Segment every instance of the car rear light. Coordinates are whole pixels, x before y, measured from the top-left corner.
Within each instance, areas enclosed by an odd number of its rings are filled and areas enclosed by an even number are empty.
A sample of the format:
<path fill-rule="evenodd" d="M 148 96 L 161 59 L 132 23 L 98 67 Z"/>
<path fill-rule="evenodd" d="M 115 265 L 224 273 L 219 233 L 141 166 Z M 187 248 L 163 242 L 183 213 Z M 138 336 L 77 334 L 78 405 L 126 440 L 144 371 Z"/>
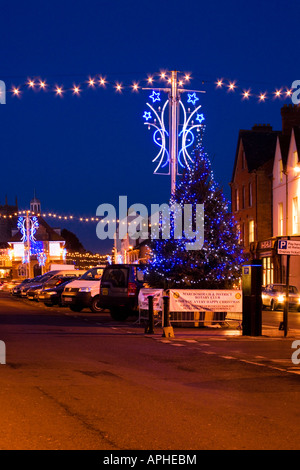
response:
<path fill-rule="evenodd" d="M 128 285 L 128 296 L 134 296 L 136 293 L 136 287 L 135 283 L 129 282 Z"/>

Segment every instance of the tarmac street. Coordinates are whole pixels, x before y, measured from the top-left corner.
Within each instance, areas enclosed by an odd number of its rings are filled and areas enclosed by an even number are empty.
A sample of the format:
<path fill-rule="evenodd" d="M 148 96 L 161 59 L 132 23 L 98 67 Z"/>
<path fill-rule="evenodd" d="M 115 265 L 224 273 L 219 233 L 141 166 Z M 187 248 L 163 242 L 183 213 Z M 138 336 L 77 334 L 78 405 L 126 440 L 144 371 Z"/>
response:
<path fill-rule="evenodd" d="M 235 327 L 213 328 L 174 328 L 175 337 L 169 339 L 162 336 L 162 329 L 158 324 L 153 335 L 145 334 L 144 325 L 139 325 L 133 318 L 123 323 L 113 322 L 108 313 L 92 314 L 87 310 L 75 315 L 69 309 L 50 307 L 0 294 L 0 340 L 6 344 L 6 364 L 0 364 L 1 435 L 0 450 L 30 449 L 123 450 L 201 450 L 234 449 L 299 449 L 300 383 L 300 364 L 292 360 L 293 353 L 299 358 L 294 342 L 299 340 L 297 325 L 298 317 L 291 316 L 291 331 L 285 339 L 276 326 L 278 318 L 264 316 L 263 337 L 245 337 Z"/>

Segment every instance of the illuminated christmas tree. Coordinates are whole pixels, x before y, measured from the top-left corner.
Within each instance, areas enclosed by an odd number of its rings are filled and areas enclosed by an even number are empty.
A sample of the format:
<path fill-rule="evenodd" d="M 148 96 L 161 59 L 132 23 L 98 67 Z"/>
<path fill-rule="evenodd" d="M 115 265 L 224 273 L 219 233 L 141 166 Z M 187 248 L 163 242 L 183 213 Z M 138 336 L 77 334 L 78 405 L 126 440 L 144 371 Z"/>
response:
<path fill-rule="evenodd" d="M 195 209 L 196 204 L 204 204 L 204 229 L 203 248 L 195 250 L 186 250 L 186 243 L 192 241 L 185 236 L 181 239 L 176 239 L 174 227 L 175 213 L 171 223 L 171 237 L 167 240 L 153 240 L 151 245 L 152 256 L 149 268 L 150 285 L 171 288 L 230 288 L 239 278 L 241 274 L 241 266 L 244 261 L 242 249 L 239 243 L 236 223 L 228 208 L 228 203 L 225 198 L 222 190 L 215 181 L 209 159 L 202 144 L 204 127 L 202 125 L 193 154 L 194 163 L 191 169 L 185 169 L 180 182 L 176 189 L 175 195 L 170 202 L 170 206 L 174 203 L 179 204 L 183 210 L 185 204 L 192 204 Z M 194 231 L 197 227 L 194 210 L 190 222 Z"/>

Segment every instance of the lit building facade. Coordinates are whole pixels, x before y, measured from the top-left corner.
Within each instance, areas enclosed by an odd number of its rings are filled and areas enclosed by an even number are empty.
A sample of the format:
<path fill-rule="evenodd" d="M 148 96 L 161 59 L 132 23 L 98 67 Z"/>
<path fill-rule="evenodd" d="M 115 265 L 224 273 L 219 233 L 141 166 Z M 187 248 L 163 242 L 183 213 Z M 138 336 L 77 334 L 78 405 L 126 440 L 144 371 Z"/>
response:
<path fill-rule="evenodd" d="M 299 160 L 300 148 L 300 106 L 286 105 L 281 109 L 282 125 L 282 131 L 273 131 L 269 126 L 261 126 L 263 131 L 270 134 L 269 139 L 265 134 L 248 142 L 248 153 L 243 144 L 247 141 L 241 137 L 252 131 L 241 131 L 237 150 L 231 187 L 232 193 L 232 209 L 237 221 L 237 228 L 240 232 L 241 242 L 249 255 L 250 259 L 261 259 L 263 269 L 263 285 L 274 283 L 285 283 L 286 277 L 286 256 L 278 255 L 277 250 L 278 240 L 283 237 L 289 237 L 294 240 L 300 240 L 300 164 Z M 290 260 L 290 284 L 296 286 L 300 291 L 300 257 L 292 256 Z M 253 197 L 248 196 L 247 189 L 251 186 Z M 244 157 L 246 162 L 241 162 Z M 251 224 L 253 219 L 253 229 Z"/>

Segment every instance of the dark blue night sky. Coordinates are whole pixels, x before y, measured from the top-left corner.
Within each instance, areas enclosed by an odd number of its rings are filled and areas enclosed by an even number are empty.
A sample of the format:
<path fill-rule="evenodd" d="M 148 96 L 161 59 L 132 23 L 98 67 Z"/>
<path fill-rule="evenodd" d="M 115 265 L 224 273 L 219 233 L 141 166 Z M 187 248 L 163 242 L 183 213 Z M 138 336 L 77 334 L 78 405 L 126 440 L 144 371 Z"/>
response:
<path fill-rule="evenodd" d="M 63 98 L 57 97 L 51 90 L 55 84 L 70 88 L 75 84 L 84 83 L 88 78 L 103 75 L 110 83 L 120 82 L 130 87 L 135 80 L 145 87 L 148 75 L 158 74 L 162 70 L 177 70 L 191 73 L 192 79 L 189 87 L 206 90 L 206 95 L 201 95 L 202 111 L 206 118 L 205 147 L 211 158 L 215 177 L 229 198 L 229 188 L 239 129 L 249 129 L 256 123 L 268 123 L 281 130 L 280 108 L 292 99 L 273 100 L 270 96 L 263 104 L 253 97 L 248 101 L 241 99 L 241 90 L 251 88 L 254 94 L 290 86 L 294 80 L 299 79 L 299 3 L 287 1 L 224 1 L 205 2 L 197 0 L 123 1 L 97 1 L 5 2 L 1 0 L 0 79 L 5 81 L 7 89 L 24 84 L 29 77 L 45 79 L 50 86 L 47 93 L 23 88 L 20 99 L 7 93 L 7 104 L 0 107 L 1 128 L 0 134 L 1 176 L 0 205 L 7 194 L 9 204 L 13 203 L 17 195 L 20 209 L 26 209 L 35 189 L 45 211 L 77 216 L 94 216 L 100 203 L 117 204 L 119 195 L 127 195 L 129 204 L 137 202 L 147 204 L 168 202 L 170 191 L 170 177 L 153 175 L 156 148 L 142 118 L 148 96 L 148 92 L 133 93 L 128 87 L 120 95 L 112 87 L 88 89 L 85 84 L 79 98 L 68 91 Z M 95 225 L 68 222 L 60 226 L 76 232 L 86 248 L 104 253 L 109 245 L 96 239 Z M 236 80 L 239 88 L 233 93 L 215 88 L 217 78 Z M 46 219 L 53 226 L 53 219 Z"/>

